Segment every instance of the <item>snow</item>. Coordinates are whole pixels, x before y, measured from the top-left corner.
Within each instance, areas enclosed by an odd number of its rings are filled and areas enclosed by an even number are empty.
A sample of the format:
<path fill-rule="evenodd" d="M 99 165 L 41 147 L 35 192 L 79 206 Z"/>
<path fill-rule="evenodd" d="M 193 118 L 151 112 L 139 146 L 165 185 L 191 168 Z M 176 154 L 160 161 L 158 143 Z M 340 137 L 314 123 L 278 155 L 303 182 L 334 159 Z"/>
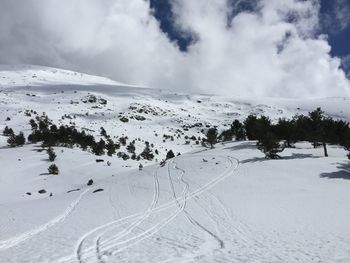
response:
<path fill-rule="evenodd" d="M 65 84 L 92 85 L 96 84 L 113 85 L 126 85 L 121 83 L 113 81 L 107 78 L 95 76 L 90 75 L 66 70 L 47 67 L 40 66 L 26 65 L 0 65 L 0 87 L 25 86 L 33 86 L 54 85 Z"/>
<path fill-rule="evenodd" d="M 243 98 L 229 98 L 205 95 L 177 93 L 129 86 L 101 78 L 63 70 L 31 66 L 5 67 L 0 68 L 0 131 L 6 126 L 18 131 L 30 132 L 29 119 L 38 116 L 29 110 L 36 111 L 40 116 L 43 111 L 57 124 L 75 123 L 78 128 L 86 128 L 98 138 L 101 125 L 116 140 L 123 135 L 136 140 L 136 153 L 141 152 L 147 140 L 158 150 L 157 161 L 140 161 L 146 167 L 139 172 L 139 162 L 131 160 L 124 161 L 116 157 L 101 156 L 106 161 L 98 164 L 94 155 L 76 148 L 55 147 L 60 175 L 47 175 L 48 160 L 46 152 L 38 145 L 28 144 L 22 147 L 10 148 L 6 147 L 6 137 L 0 135 L 0 262 L 267 262 L 350 262 L 350 179 L 350 164 L 343 149 L 337 146 L 329 145 L 329 158 L 323 157 L 323 150 L 306 143 L 297 143 L 296 148 L 284 150 L 282 160 L 266 160 L 251 141 L 217 144 L 214 149 L 207 149 L 184 137 L 202 137 L 208 127 L 217 125 L 221 130 L 236 118 L 243 120 L 250 113 L 269 115 L 273 120 L 309 112 L 319 106 L 333 117 L 350 121 L 350 98 L 329 98 L 314 100 L 303 100 Z M 163 167 L 158 165 L 169 149 L 182 154 L 171 160 Z M 83 103 L 84 98 L 91 95 L 107 100 L 107 104 Z M 120 116 L 128 116 L 129 122 L 120 122 Z M 174 140 L 163 138 L 164 134 L 173 136 Z M 86 186 L 89 179 L 94 181 L 93 186 Z M 131 119 L 136 116 L 143 116 L 145 120 Z M 37 192 L 42 189 L 46 189 L 45 195 Z M 121 151 L 127 152 L 122 145 Z"/>

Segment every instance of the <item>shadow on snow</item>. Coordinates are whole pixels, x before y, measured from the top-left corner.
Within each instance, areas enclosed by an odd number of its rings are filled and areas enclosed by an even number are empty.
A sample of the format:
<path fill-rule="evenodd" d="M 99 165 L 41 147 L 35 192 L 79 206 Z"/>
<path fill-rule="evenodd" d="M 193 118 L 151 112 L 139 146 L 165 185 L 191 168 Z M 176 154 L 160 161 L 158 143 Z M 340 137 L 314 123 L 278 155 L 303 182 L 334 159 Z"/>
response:
<path fill-rule="evenodd" d="M 337 168 L 339 169 L 338 171 L 327 173 L 323 173 L 319 176 L 322 178 L 337 179 L 346 179 L 350 180 L 350 162 L 345 162 L 347 163 L 342 163 L 338 164 Z"/>

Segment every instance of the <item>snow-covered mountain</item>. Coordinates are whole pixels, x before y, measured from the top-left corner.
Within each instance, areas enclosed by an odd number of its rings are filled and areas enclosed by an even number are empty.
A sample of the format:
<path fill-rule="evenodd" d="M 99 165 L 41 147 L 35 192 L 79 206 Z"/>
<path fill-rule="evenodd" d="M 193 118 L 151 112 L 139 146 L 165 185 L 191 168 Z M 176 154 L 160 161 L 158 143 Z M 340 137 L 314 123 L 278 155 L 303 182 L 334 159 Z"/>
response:
<path fill-rule="evenodd" d="M 203 148 L 199 142 L 208 128 L 216 126 L 222 131 L 236 119 L 243 120 L 248 114 L 264 114 L 275 120 L 281 117 L 291 117 L 296 114 L 304 114 L 320 106 L 329 116 L 350 121 L 350 98 L 329 98 L 309 100 L 258 98 L 233 98 L 208 95 L 175 93 L 171 91 L 150 89 L 123 84 L 104 78 L 64 70 L 34 66 L 0 66 L 0 130 L 10 126 L 16 133 L 23 131 L 27 136 L 31 131 L 29 120 L 45 113 L 56 125 L 69 124 L 100 138 L 100 127 L 104 128 L 113 140 L 117 141 L 122 137 L 127 137 L 127 144 L 135 139 L 136 155 L 143 150 L 147 140 L 157 152 L 153 161 L 136 160 L 102 156 L 103 162 L 96 162 L 96 156 L 89 152 L 74 148 L 55 147 L 60 174 L 56 176 L 46 174 L 49 164 L 46 151 L 42 151 L 40 145 L 30 144 L 16 148 L 7 148 L 6 136 L 0 136 L 0 262 L 350 262 L 350 230 L 348 224 L 350 218 L 349 163 L 343 148 L 330 146 L 328 159 L 323 157 L 322 149 L 314 149 L 306 143 L 297 144 L 296 148 L 283 151 L 283 160 L 265 160 L 262 153 L 256 149 L 255 142 L 234 142 L 217 145 L 215 149 Z M 170 149 L 181 154 L 163 166 L 158 165 Z M 126 146 L 121 146 L 120 152 L 127 152 Z M 91 185 L 86 185 L 90 178 L 95 182 Z M 139 171 L 140 162 L 145 168 Z"/>
<path fill-rule="evenodd" d="M 0 65 L 0 87 L 28 86 L 60 85 L 61 84 L 68 85 L 66 84 L 77 85 L 92 85 L 96 84 L 111 85 L 124 85 L 124 84 L 102 77 L 85 74 L 67 70 L 60 69 L 41 66 L 25 65 Z"/>

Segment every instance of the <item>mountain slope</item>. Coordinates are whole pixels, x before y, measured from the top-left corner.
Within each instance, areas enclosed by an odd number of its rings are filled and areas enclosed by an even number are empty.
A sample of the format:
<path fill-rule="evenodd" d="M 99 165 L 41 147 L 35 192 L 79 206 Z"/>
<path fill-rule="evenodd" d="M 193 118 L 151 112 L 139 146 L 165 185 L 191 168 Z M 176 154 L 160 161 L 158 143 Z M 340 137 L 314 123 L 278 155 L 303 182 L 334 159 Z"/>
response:
<path fill-rule="evenodd" d="M 0 108 L 0 130 L 8 126 L 27 135 L 31 132 L 29 120 L 45 113 L 54 123 L 72 125 L 101 139 L 100 128 L 104 128 L 114 141 L 127 137 L 127 144 L 135 139 L 136 155 L 143 150 L 147 140 L 157 152 L 153 161 L 124 159 L 115 156 L 97 156 L 78 148 L 54 147 L 57 157 L 55 161 L 61 172 L 56 176 L 47 174 L 47 154 L 39 144 L 27 144 L 23 147 L 7 148 L 6 137 L 0 135 L 0 258 L 5 262 L 350 262 L 350 230 L 347 226 L 350 218 L 349 163 L 342 148 L 329 145 L 329 158 L 324 158 L 322 150 L 307 143 L 297 143 L 296 148 L 284 150 L 281 160 L 265 160 L 263 154 L 256 149 L 255 142 L 234 142 L 216 145 L 216 149 L 207 149 L 197 143 L 209 127 L 216 126 L 222 130 L 236 118 L 242 120 L 249 114 L 265 114 L 274 119 L 306 113 L 320 106 L 332 117 L 350 120 L 350 98 L 328 98 L 316 100 L 246 99 L 193 94 L 184 94 L 129 86 L 104 79 L 58 69 L 28 68 L 21 70 L 1 69 Z M 169 161 L 162 167 L 159 163 L 170 149 L 181 155 Z M 117 151 L 127 153 L 126 145 Z M 140 162 L 145 168 L 139 171 Z M 94 184 L 86 185 L 91 178 Z"/>

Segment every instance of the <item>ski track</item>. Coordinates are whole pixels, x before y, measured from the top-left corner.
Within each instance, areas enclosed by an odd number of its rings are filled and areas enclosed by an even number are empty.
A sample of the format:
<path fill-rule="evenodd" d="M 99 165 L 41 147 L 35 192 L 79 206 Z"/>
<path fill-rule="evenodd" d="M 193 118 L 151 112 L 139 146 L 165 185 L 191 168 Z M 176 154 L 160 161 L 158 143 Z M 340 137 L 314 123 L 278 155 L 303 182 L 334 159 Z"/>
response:
<path fill-rule="evenodd" d="M 159 188 L 158 171 L 159 167 L 157 167 L 153 175 L 154 181 L 154 194 L 152 202 L 150 206 L 143 216 L 138 220 L 137 220 L 129 226 L 112 238 L 115 239 L 119 239 L 125 236 L 130 233 L 149 217 L 156 206 L 158 202 L 159 198 Z M 95 244 L 97 259 L 98 259 L 100 263 L 102 261 L 102 257 L 100 249 L 101 241 L 101 240 L 103 236 L 108 230 L 104 230 L 96 239 Z"/>
<path fill-rule="evenodd" d="M 198 227 L 204 231 L 208 234 L 213 238 L 214 238 L 219 245 L 219 248 L 217 249 L 223 249 L 225 245 L 223 240 L 221 239 L 215 234 L 211 231 L 205 227 L 197 220 L 185 209 L 184 211 L 190 222 Z M 184 180 L 185 170 L 182 169 L 177 166 L 179 165 L 175 162 L 172 163 L 176 164 L 173 167 L 181 172 L 181 176 L 178 179 L 182 182 L 188 186 L 189 186 L 189 183 Z M 169 178 L 172 183 L 172 179 L 169 173 Z M 174 191 L 174 196 L 176 199 L 176 194 Z M 172 189 L 174 190 L 173 186 L 173 182 L 172 185 Z"/>
<path fill-rule="evenodd" d="M 158 171 L 159 167 L 157 167 L 155 171 L 153 176 L 154 180 L 154 194 L 152 202 L 148 209 L 142 214 L 138 214 L 137 216 L 130 216 L 113 221 L 109 224 L 103 225 L 92 230 L 85 235 L 83 237 L 79 242 L 77 248 L 76 252 L 77 258 L 79 262 L 85 262 L 83 259 L 83 252 L 87 255 L 91 257 L 91 256 L 95 256 L 100 263 L 102 261 L 100 248 L 102 236 L 114 227 L 121 225 L 116 223 L 121 223 L 129 219 L 137 218 L 133 221 L 132 221 L 130 225 L 117 234 L 115 237 L 119 239 L 131 233 L 133 229 L 137 227 L 145 220 L 149 217 L 152 211 L 155 207 L 158 201 L 159 197 L 159 190 Z M 89 237 L 99 231 L 99 230 L 103 230 L 102 233 L 97 235 L 94 242 L 95 245 L 94 252 L 92 247 L 88 247 L 87 251 L 83 251 L 83 247 L 84 244 Z"/>
<path fill-rule="evenodd" d="M 9 239 L 0 241 L 0 250 L 5 250 L 18 245 L 35 236 L 41 233 L 66 220 L 66 219 L 73 211 L 80 202 L 83 197 L 89 190 L 90 189 L 86 189 L 83 193 L 80 194 L 78 198 L 67 207 L 65 211 L 55 218 L 51 220 L 45 224 L 37 227 L 24 233 L 18 235 Z"/>
<path fill-rule="evenodd" d="M 149 208 L 143 212 L 134 214 L 99 226 L 91 230 L 82 236 L 78 243 L 76 250 L 76 258 L 80 263 L 89 262 L 84 260 L 86 258 L 89 260 L 93 258 L 99 262 L 103 262 L 103 256 L 115 255 L 156 234 L 163 228 L 176 218 L 181 212 L 185 212 L 191 223 L 195 225 L 215 239 L 218 243 L 220 248 L 224 247 L 223 241 L 216 235 L 191 217 L 185 209 L 187 201 L 200 195 L 220 182 L 232 174 L 239 167 L 239 160 L 225 156 L 225 158 L 230 162 L 230 166 L 219 176 L 192 192 L 189 192 L 189 184 L 183 178 L 185 171 L 175 168 L 181 171 L 182 175 L 179 180 L 185 185 L 180 198 L 174 193 L 173 198 L 174 200 L 156 207 L 159 197 L 159 192 L 158 169 L 161 167 L 157 167 L 154 176 L 154 196 L 151 204 Z M 142 223 L 153 214 L 164 211 L 173 207 L 177 207 L 176 211 L 160 222 L 132 237 L 122 240 L 121 239 L 131 233 L 135 229 L 139 228 Z M 129 226 L 114 235 L 108 239 L 103 240 L 103 235 L 122 225 L 129 224 Z M 84 249 L 85 242 L 95 235 L 94 245 Z M 69 261 L 73 260 L 72 256 L 65 259 Z M 232 159 L 237 163 L 235 167 Z M 111 252 L 115 247 L 119 248 Z M 202 156 L 195 155 L 197 158 Z"/>

